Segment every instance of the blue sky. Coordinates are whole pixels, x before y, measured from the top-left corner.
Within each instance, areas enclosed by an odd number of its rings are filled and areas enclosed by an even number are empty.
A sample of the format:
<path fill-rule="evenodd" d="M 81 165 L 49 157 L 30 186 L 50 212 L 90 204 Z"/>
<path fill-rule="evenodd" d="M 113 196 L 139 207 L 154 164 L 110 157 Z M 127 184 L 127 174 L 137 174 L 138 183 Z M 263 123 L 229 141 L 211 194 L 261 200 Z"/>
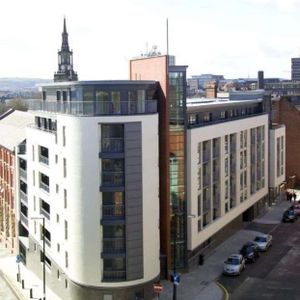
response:
<path fill-rule="evenodd" d="M 29 77 L 52 78 L 57 66 L 57 51 L 61 44 L 61 37 L 63 17 L 66 14 L 70 45 L 74 52 L 74 67 L 81 80 L 128 79 L 128 60 L 132 57 L 137 56 L 156 44 L 161 53 L 166 53 L 166 18 L 169 18 L 169 37 L 170 53 L 175 55 L 178 64 L 189 65 L 188 75 L 207 73 L 223 74 L 226 78 L 241 77 L 256 77 L 257 70 L 264 70 L 266 77 L 279 77 L 290 78 L 290 58 L 300 56 L 300 21 L 298 16 L 300 11 L 300 0 L 151 0 L 87 0 L 83 1 L 73 0 L 9 0 L 1 3 L 0 34 L 0 77 Z"/>

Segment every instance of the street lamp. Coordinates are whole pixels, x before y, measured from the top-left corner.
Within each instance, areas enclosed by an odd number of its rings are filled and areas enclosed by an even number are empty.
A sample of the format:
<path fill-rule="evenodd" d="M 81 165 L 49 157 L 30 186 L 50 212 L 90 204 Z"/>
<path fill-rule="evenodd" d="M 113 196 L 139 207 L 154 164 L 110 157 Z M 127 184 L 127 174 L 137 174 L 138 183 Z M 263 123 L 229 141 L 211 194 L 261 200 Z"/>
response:
<path fill-rule="evenodd" d="M 41 220 L 41 218 L 43 222 L 41 223 L 43 224 L 42 228 L 42 232 L 43 250 L 43 298 L 41 299 L 46 300 L 46 280 L 45 263 L 45 217 L 32 217 L 31 220 Z"/>

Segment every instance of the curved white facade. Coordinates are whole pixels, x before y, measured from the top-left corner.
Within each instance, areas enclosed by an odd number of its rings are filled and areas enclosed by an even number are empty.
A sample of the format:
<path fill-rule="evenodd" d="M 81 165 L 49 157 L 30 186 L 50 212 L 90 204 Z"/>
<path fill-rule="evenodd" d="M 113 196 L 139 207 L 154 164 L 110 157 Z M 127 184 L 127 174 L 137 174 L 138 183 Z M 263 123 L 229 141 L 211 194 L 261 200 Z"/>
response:
<path fill-rule="evenodd" d="M 29 128 L 27 134 L 28 164 L 28 192 L 31 205 L 29 203 L 29 217 L 39 216 L 39 198 L 45 200 L 51 207 L 50 220 L 46 222 L 46 228 L 51 234 L 51 247 L 46 247 L 46 256 L 55 262 L 72 281 L 82 285 L 100 287 L 122 287 L 140 284 L 152 280 L 160 274 L 159 256 L 159 194 L 158 143 L 158 115 L 153 113 L 148 115 L 91 117 L 78 117 L 66 115 L 56 115 L 57 125 L 57 135 L 33 128 Z M 101 140 L 99 124 L 110 123 L 130 123 L 137 122 L 141 124 L 142 134 L 142 192 L 143 260 L 143 278 L 137 280 L 117 282 L 103 282 L 102 272 L 103 268 L 101 255 L 102 247 L 102 227 L 100 223 L 102 216 L 102 195 L 100 191 L 101 179 L 101 160 L 99 156 Z M 39 186 L 39 172 L 49 176 L 50 186 L 49 193 L 42 192 Z M 49 151 L 49 165 L 45 166 L 39 162 L 39 146 L 46 147 Z M 37 220 L 30 220 L 30 233 L 36 241 L 40 241 L 40 232 L 34 230 L 34 222 L 41 223 Z M 35 211 L 33 203 L 35 197 Z"/>

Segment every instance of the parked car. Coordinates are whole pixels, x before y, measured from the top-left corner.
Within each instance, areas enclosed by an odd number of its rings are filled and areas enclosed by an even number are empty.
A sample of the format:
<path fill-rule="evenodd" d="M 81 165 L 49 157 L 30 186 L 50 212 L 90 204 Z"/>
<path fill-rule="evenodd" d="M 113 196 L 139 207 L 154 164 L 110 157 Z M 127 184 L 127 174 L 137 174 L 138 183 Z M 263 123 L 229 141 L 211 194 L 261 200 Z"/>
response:
<path fill-rule="evenodd" d="M 241 271 L 243 271 L 245 268 L 245 260 L 243 256 L 239 254 L 232 254 L 231 256 L 227 258 L 228 259 L 224 262 L 223 273 L 223 274 L 228 275 L 240 275 Z"/>
<path fill-rule="evenodd" d="M 260 254 L 259 253 L 259 249 L 257 244 L 251 241 L 252 242 L 248 242 L 244 245 L 243 246 L 240 251 L 240 254 L 243 255 L 243 256 L 247 263 L 248 261 L 255 262 L 258 257 L 259 259 Z"/>
<path fill-rule="evenodd" d="M 262 251 L 266 251 L 272 244 L 272 235 L 267 234 L 263 234 L 255 237 L 254 241 L 257 245 L 259 250 Z"/>
<path fill-rule="evenodd" d="M 282 222 L 293 222 L 297 219 L 297 215 L 294 211 L 294 210 L 289 209 L 289 210 L 284 211 L 282 218 Z"/>
<path fill-rule="evenodd" d="M 300 204 L 296 204 L 292 206 L 292 208 L 298 217 L 299 215 L 300 217 Z"/>

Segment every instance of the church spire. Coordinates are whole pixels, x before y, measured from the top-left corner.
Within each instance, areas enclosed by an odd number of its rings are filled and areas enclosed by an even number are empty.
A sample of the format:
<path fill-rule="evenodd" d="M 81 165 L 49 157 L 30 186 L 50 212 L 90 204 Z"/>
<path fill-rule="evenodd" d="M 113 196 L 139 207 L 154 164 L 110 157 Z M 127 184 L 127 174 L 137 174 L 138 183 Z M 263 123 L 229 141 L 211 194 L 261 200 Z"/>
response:
<path fill-rule="evenodd" d="M 73 52 L 70 50 L 68 40 L 68 36 L 66 24 L 66 19 L 64 16 L 63 26 L 62 39 L 62 43 L 61 50 L 58 51 L 58 70 L 54 75 L 54 82 L 63 81 L 77 81 L 78 79 L 77 74 L 73 69 Z"/>

